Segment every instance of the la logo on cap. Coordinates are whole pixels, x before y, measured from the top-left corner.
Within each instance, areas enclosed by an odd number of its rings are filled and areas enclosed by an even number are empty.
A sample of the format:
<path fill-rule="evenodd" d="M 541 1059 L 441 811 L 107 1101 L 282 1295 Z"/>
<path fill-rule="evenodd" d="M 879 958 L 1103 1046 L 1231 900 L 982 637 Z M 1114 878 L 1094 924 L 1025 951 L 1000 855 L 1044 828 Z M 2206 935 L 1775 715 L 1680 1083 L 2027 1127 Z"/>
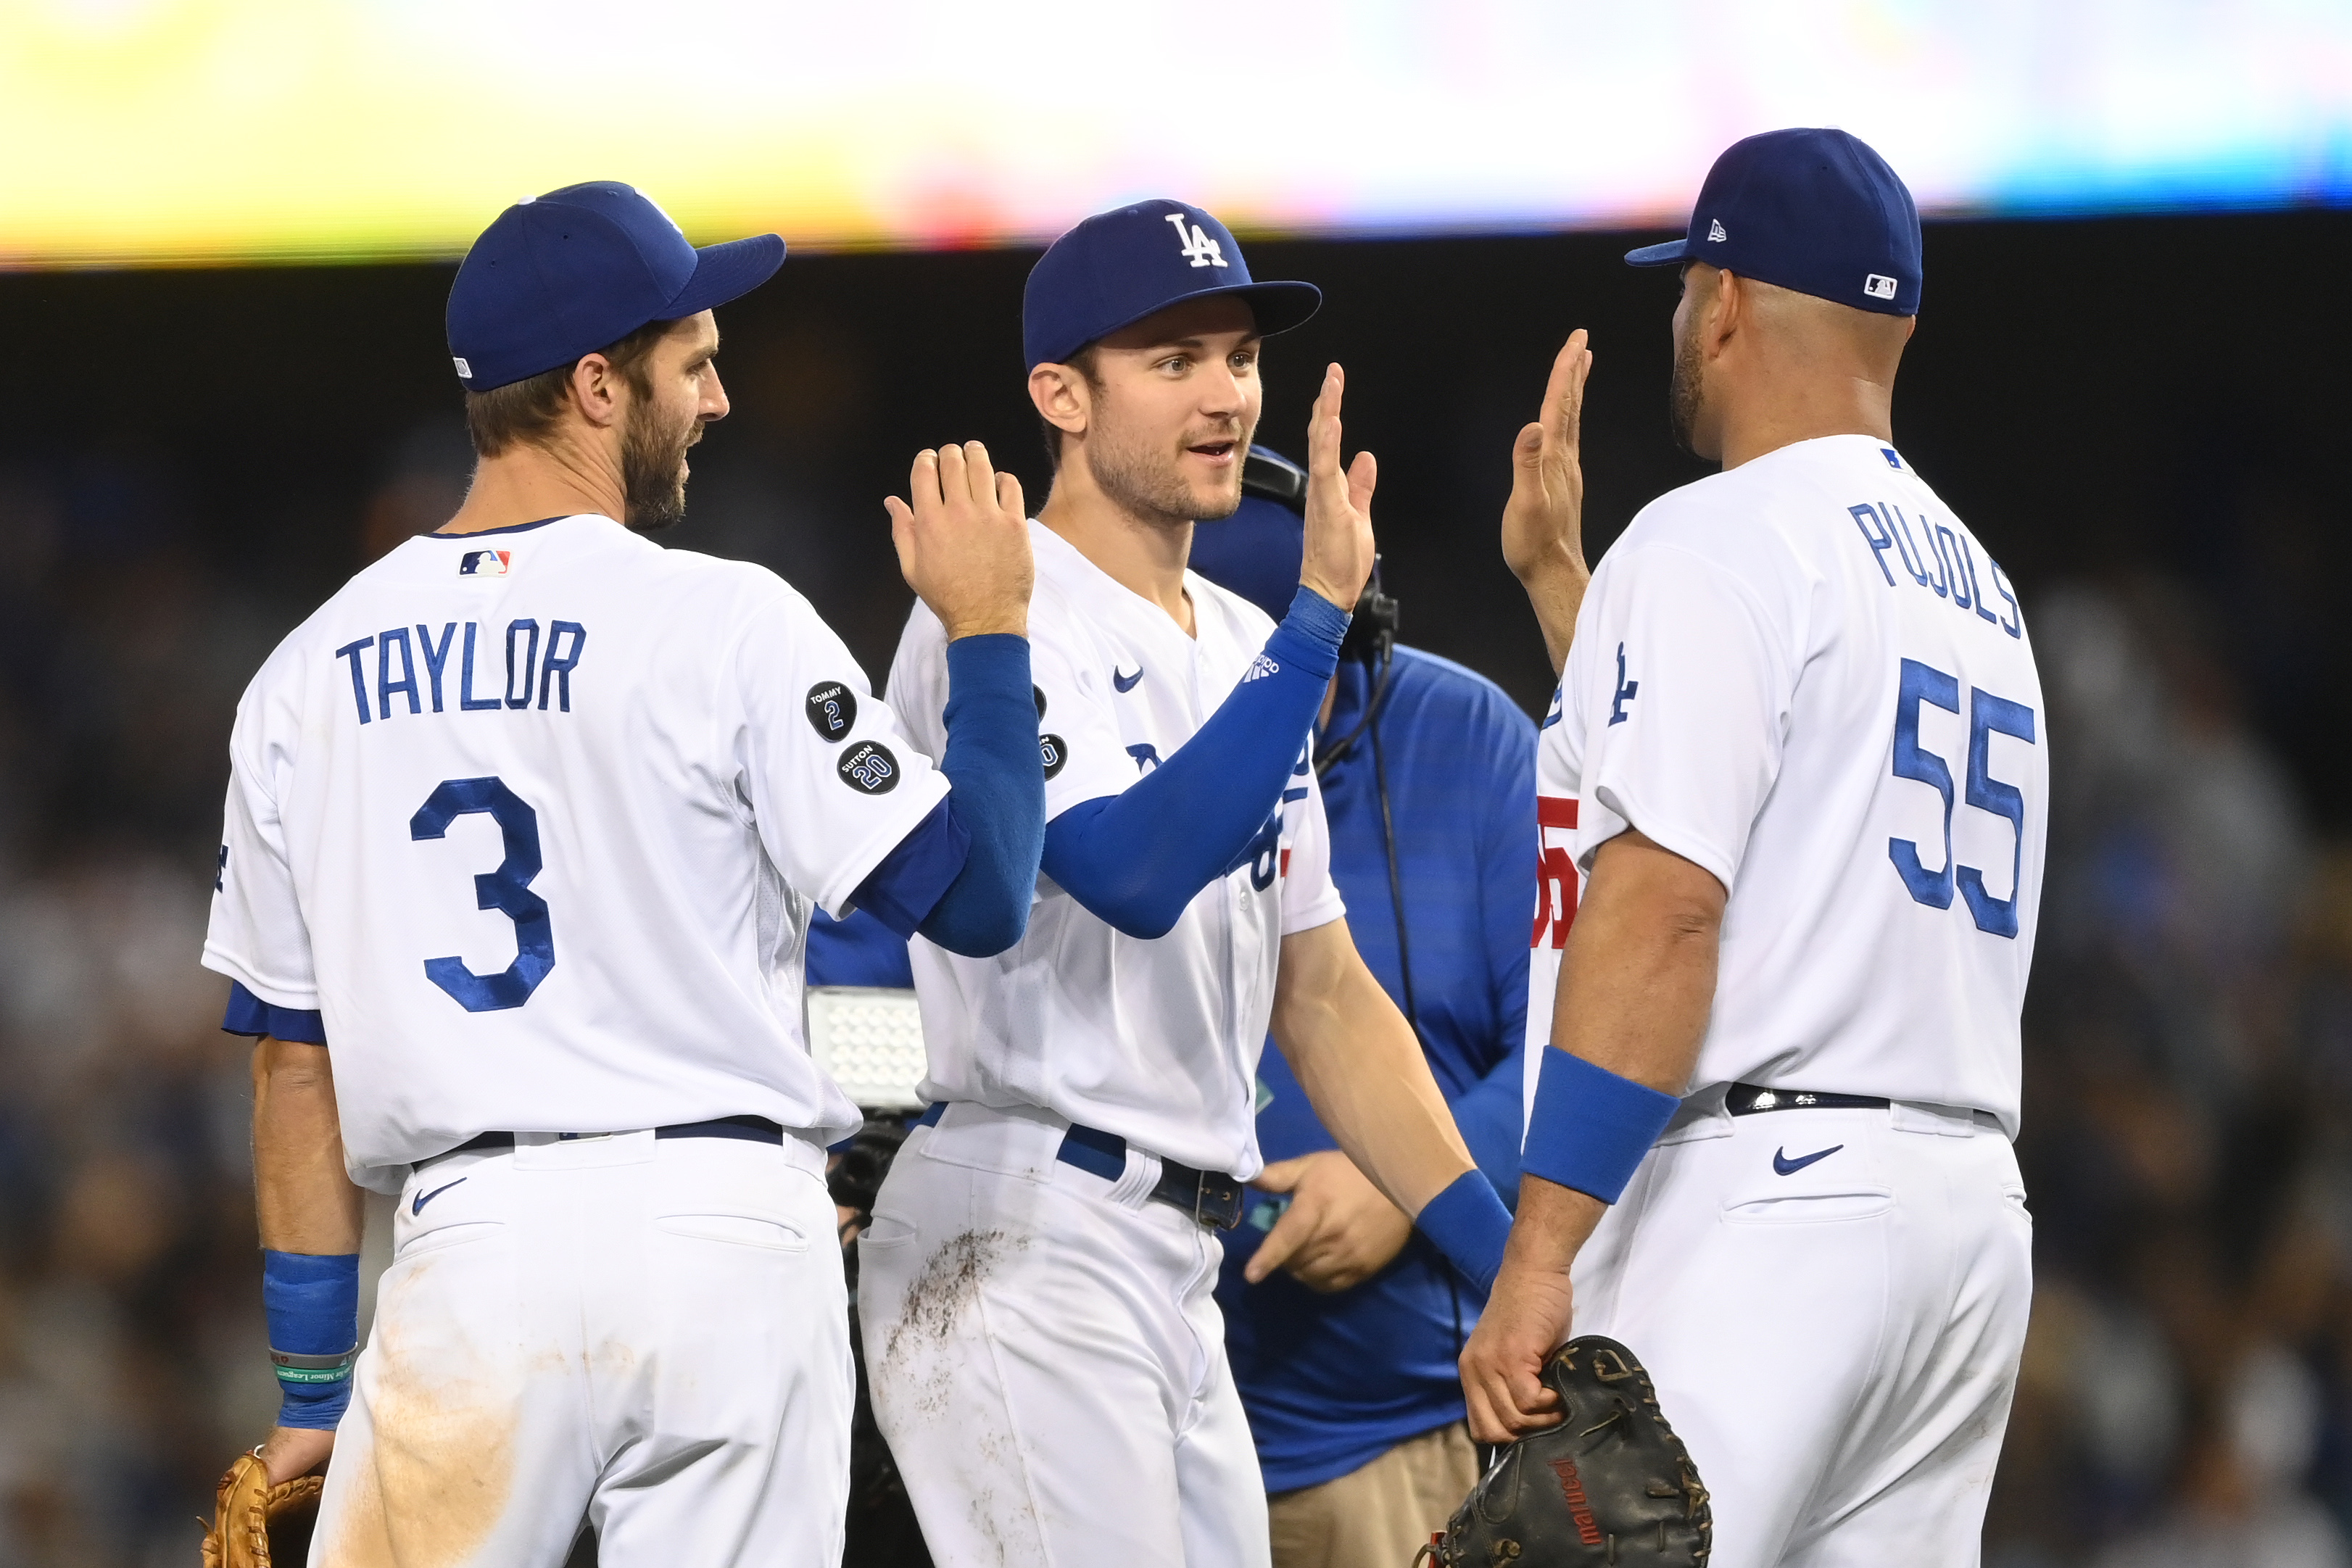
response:
<path fill-rule="evenodd" d="M 1200 225 L 1190 224 L 1182 213 L 1164 214 L 1165 220 L 1174 225 L 1180 239 L 1180 252 L 1194 268 L 1228 267 L 1218 241 L 1206 234 Z"/>

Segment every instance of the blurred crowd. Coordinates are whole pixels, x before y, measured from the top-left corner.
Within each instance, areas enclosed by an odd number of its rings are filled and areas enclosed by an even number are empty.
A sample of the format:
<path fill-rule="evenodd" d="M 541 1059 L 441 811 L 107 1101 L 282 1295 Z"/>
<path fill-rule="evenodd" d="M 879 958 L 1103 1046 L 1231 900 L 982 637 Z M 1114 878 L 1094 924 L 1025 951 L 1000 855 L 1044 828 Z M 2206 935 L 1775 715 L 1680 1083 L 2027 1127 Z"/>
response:
<path fill-rule="evenodd" d="M 1997 1568 L 2342 1568 L 2352 1520 L 2352 850 L 2318 830 L 2320 781 L 2289 773 L 2292 715 L 2245 647 L 2306 670 L 2297 637 L 2334 643 L 2323 595 L 2233 596 L 2222 586 L 2122 570 L 2105 578 L 2022 585 L 2048 695 L 2053 770 L 2051 870 L 2028 1026 L 2025 1166 L 2038 1228 L 2036 1312 L 1987 1539 Z M 276 1398 L 265 1361 L 248 1173 L 247 1047 L 216 1030 L 226 984 L 198 967 L 232 708 L 247 677 L 320 588 L 454 507 L 466 467 L 461 435 L 436 424 L 395 443 L 362 506 L 319 524 L 317 558 L 283 571 L 223 567 L 196 544 L 171 472 L 123 458 L 0 472 L 0 1568 L 186 1563 L 215 1475 L 266 1429 Z M 686 545 L 760 558 L 802 578 L 844 572 L 772 476 L 743 456 L 700 473 Z M 903 596 L 837 584 L 819 600 L 873 607 L 852 645 L 887 649 Z"/>

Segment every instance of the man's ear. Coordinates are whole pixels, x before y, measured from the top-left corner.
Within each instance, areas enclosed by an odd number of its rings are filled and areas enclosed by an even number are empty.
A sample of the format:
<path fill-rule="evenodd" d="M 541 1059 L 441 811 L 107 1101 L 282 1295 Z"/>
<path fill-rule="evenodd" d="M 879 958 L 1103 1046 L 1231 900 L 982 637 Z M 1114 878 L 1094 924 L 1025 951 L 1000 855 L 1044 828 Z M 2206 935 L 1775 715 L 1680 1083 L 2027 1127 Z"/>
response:
<path fill-rule="evenodd" d="M 1717 277 L 1716 299 L 1711 323 L 1711 335 L 1717 344 L 1725 343 L 1742 330 L 1752 328 L 1756 298 L 1746 278 L 1728 270 L 1719 270 Z"/>
<path fill-rule="evenodd" d="M 591 353 L 583 357 L 574 366 L 570 384 L 573 402 L 592 428 L 608 428 L 619 423 L 624 411 L 622 378 L 603 353 Z"/>
<path fill-rule="evenodd" d="M 1027 387 L 1039 416 L 1067 435 L 1083 436 L 1088 426 L 1091 413 L 1090 392 L 1084 377 L 1074 366 L 1046 362 L 1032 369 Z"/>

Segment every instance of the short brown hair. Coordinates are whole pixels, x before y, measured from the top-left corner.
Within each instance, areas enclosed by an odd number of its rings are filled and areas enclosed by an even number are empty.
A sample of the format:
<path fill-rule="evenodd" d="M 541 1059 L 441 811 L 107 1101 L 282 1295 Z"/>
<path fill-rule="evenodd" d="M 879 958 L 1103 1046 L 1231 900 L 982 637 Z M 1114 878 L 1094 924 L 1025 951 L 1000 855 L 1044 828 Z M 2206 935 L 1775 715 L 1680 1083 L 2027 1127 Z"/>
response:
<path fill-rule="evenodd" d="M 1105 393 L 1108 386 L 1099 374 L 1099 343 L 1088 343 L 1072 354 L 1063 362 L 1078 371 L 1098 402 Z M 1060 467 L 1063 432 L 1041 413 L 1039 419 L 1041 434 L 1045 449 L 1055 471 Z"/>
<path fill-rule="evenodd" d="M 466 394 L 465 406 L 468 433 L 478 458 L 499 457 L 518 444 L 544 444 L 566 407 L 570 382 L 579 361 L 574 361 L 498 388 Z M 644 366 L 656 345 L 677 324 L 674 320 L 651 321 L 600 350 L 640 400 L 650 395 L 650 383 Z"/>

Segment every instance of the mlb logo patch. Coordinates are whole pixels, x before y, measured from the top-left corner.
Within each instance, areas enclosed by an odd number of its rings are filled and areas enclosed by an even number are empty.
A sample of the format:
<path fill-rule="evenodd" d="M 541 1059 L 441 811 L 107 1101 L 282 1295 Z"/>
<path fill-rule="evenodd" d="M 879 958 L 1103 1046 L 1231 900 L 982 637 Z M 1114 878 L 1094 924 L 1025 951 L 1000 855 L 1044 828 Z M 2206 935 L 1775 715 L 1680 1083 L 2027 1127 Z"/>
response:
<path fill-rule="evenodd" d="M 504 550 L 476 550 L 467 552 L 462 556 L 458 572 L 460 576 L 493 577 L 508 575 L 511 565 L 511 553 Z"/>
<path fill-rule="evenodd" d="M 1882 299 L 1894 299 L 1897 290 L 1897 280 L 1892 277 L 1874 273 L 1866 275 L 1864 291 L 1867 297 Z"/>

